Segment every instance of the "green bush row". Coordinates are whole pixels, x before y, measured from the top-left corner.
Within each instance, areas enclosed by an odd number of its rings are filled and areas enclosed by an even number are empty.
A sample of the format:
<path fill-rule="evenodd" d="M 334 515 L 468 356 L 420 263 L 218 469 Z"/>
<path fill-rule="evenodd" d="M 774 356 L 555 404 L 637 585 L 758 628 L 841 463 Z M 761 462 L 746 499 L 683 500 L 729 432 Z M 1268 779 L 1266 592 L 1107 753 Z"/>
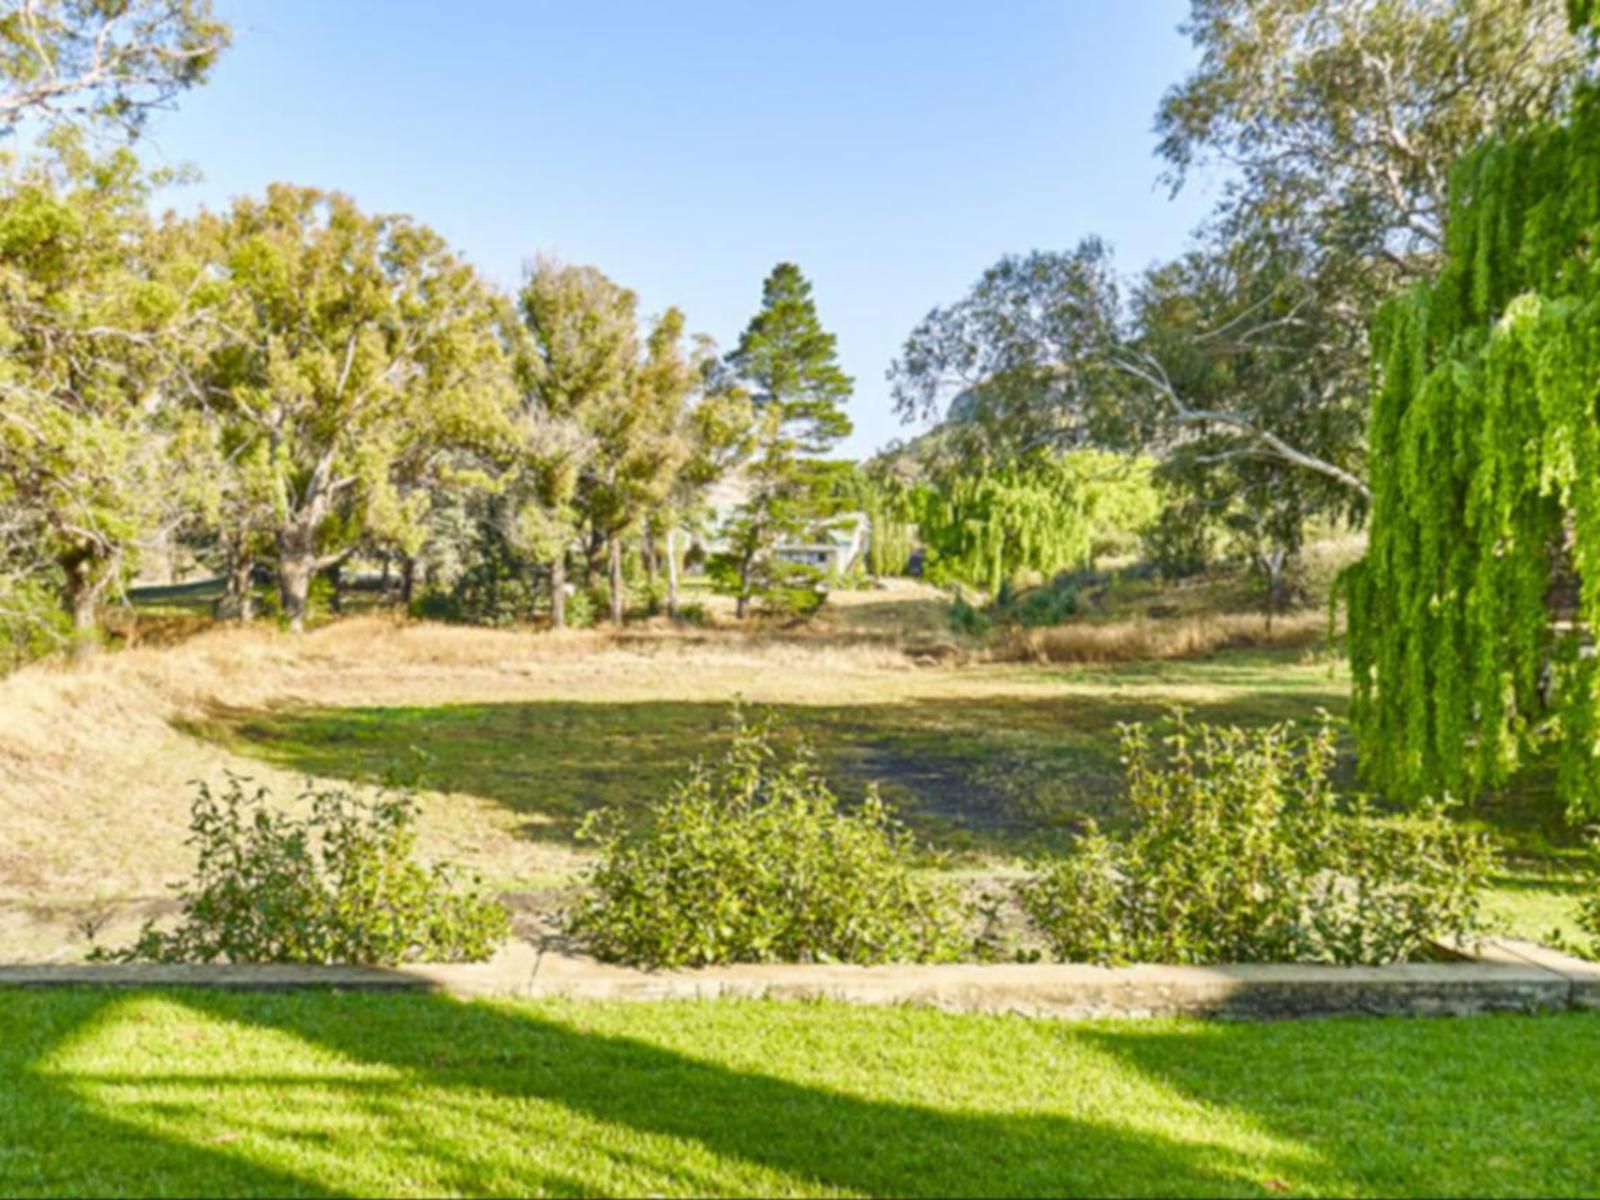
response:
<path fill-rule="evenodd" d="M 1068 856 L 1051 864 L 1022 889 L 1023 906 L 1056 955 L 1072 961 L 1196 963 L 1290 961 L 1355 964 L 1405 961 L 1426 953 L 1434 938 L 1469 939 L 1485 928 L 1479 900 L 1494 863 L 1487 840 L 1451 819 L 1446 805 L 1429 803 L 1403 815 L 1378 815 L 1362 800 L 1343 802 L 1329 782 L 1335 742 L 1330 722 L 1304 737 L 1288 723 L 1259 731 L 1189 725 L 1180 713 L 1166 759 L 1158 758 L 1145 728 L 1125 726 L 1121 743 L 1134 824 L 1126 838 L 1111 838 L 1091 828 Z"/>
<path fill-rule="evenodd" d="M 302 817 L 274 805 L 269 790 L 230 774 L 220 792 L 200 783 L 192 805 L 190 842 L 197 850 L 196 875 L 180 889 L 181 921 L 169 931 L 148 923 L 133 945 L 115 952 L 97 948 L 92 956 L 101 960 L 176 962 L 351 963 L 388 966 L 411 961 L 482 961 L 510 936 L 510 916 L 502 905 L 471 887 L 463 889 L 447 867 L 424 867 L 415 857 L 415 802 L 404 794 L 365 796 L 335 789 L 302 791 L 298 802 L 310 810 Z"/>
<path fill-rule="evenodd" d="M 1190 725 L 1180 715 L 1168 762 L 1158 762 L 1146 731 L 1135 725 L 1123 731 L 1134 829 L 1119 839 L 1091 830 L 1068 856 L 1047 864 L 1019 890 L 1022 906 L 1055 955 L 1071 961 L 1199 963 L 1285 961 L 1384 963 L 1415 958 L 1435 939 L 1469 939 L 1485 928 L 1478 900 L 1493 864 L 1488 845 L 1434 804 L 1400 816 L 1378 815 L 1364 801 L 1342 802 L 1329 783 L 1334 741 L 1329 724 L 1302 738 L 1288 724 L 1257 732 Z M 983 955 L 968 935 L 974 914 L 948 887 L 928 881 L 910 837 L 873 792 L 852 809 L 839 804 L 804 747 L 784 755 L 769 724 L 740 725 L 726 760 L 700 769 L 631 828 L 609 811 L 595 815 L 587 831 L 600 850 L 571 919 L 571 930 L 603 959 L 653 966 L 780 961 L 934 961 Z"/>
<path fill-rule="evenodd" d="M 1122 742 L 1133 821 L 1122 837 L 1089 830 L 1066 856 L 1043 864 L 1018 890 L 1019 903 L 1052 955 L 1068 961 L 1200 963 L 1286 961 L 1379 964 L 1416 958 L 1436 939 L 1470 939 L 1486 929 L 1479 899 L 1494 862 L 1488 843 L 1434 803 L 1394 816 L 1339 797 L 1330 782 L 1335 743 L 1330 723 L 1303 735 L 1287 724 L 1258 731 L 1190 724 L 1181 716 L 1162 749 L 1141 726 L 1124 727 Z M 565 918 L 570 932 L 599 958 L 657 968 L 729 963 L 946 961 L 993 956 L 992 945 L 971 935 L 977 914 L 872 789 L 854 805 L 839 802 L 803 742 L 786 743 L 768 717 L 751 723 L 737 713 L 732 745 L 720 761 L 699 765 L 636 824 L 607 809 L 592 814 L 580 832 L 598 851 Z M 416 860 L 415 804 L 409 797 L 308 790 L 300 798 L 310 815 L 297 817 L 232 775 L 220 793 L 200 786 L 192 810 L 198 874 L 182 891 L 182 921 L 169 932 L 148 925 L 133 947 L 99 956 L 127 960 L 393 963 L 487 958 L 510 932 L 503 907 Z M 1583 909 L 1586 928 L 1600 938 L 1599 879 Z"/>

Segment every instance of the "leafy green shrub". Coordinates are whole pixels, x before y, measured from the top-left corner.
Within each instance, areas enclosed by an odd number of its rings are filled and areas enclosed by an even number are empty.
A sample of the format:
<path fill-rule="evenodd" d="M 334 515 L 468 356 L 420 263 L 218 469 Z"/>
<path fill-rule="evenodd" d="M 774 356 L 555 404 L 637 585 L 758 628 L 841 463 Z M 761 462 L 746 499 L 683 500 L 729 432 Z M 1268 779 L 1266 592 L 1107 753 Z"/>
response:
<path fill-rule="evenodd" d="M 564 617 L 568 628 L 585 629 L 594 627 L 599 621 L 601 614 L 609 611 L 608 593 L 601 590 L 585 590 L 580 588 L 565 598 Z"/>
<path fill-rule="evenodd" d="M 872 962 L 948 960 L 964 950 L 963 916 L 949 888 L 915 873 L 913 840 L 872 789 L 854 809 L 842 809 L 803 743 L 785 755 L 778 746 L 771 720 L 748 725 L 736 709 L 734 739 L 726 757 L 714 765 L 697 764 L 689 776 L 649 809 L 645 823 L 632 829 L 611 809 L 590 814 L 579 834 L 599 847 L 598 861 L 587 872 L 584 891 L 569 913 L 570 929 L 602 959 L 657 967 L 766 962 Z"/>
<path fill-rule="evenodd" d="M 1060 625 L 1078 612 L 1079 600 L 1077 588 L 1071 583 L 1058 580 L 1051 584 L 1028 592 L 1015 606 L 1015 620 L 1024 627 L 1030 628 Z"/>
<path fill-rule="evenodd" d="M 414 599 L 409 608 L 409 615 L 418 620 L 458 623 L 466 620 L 459 602 L 452 593 L 434 590 L 429 590 Z"/>
<path fill-rule="evenodd" d="M 508 628 L 532 618 L 536 601 L 535 589 L 524 571 L 515 571 L 498 559 L 481 559 L 470 566 L 456 581 L 451 594 L 454 620 L 470 624 L 501 628 Z"/>
<path fill-rule="evenodd" d="M 1594 939 L 1588 948 L 1589 957 L 1600 960 L 1600 831 L 1595 831 L 1593 840 L 1590 869 L 1585 874 L 1583 895 L 1579 902 L 1577 920 L 1579 928 Z"/>
<path fill-rule="evenodd" d="M 711 625 L 711 617 L 708 609 L 703 603 L 695 602 L 679 605 L 676 615 L 676 620 L 682 623 L 697 627 L 705 627 Z"/>
<path fill-rule="evenodd" d="M 765 616 L 795 620 L 807 620 L 820 610 L 827 598 L 826 574 L 816 566 L 784 560 L 773 554 L 766 554 L 756 560 L 751 569 L 748 596 Z M 707 575 L 714 589 L 721 594 L 739 596 L 745 587 L 739 557 L 732 553 L 718 553 L 707 560 Z"/>
<path fill-rule="evenodd" d="M 1118 841 L 1092 828 L 1069 856 L 1050 865 L 1022 888 L 1023 907 L 1060 958 L 1111 964 L 1138 961 L 1193 963 L 1272 961 L 1380 963 L 1413 959 L 1436 937 L 1469 938 L 1483 929 L 1479 896 L 1494 861 L 1486 841 L 1452 821 L 1445 805 L 1429 804 L 1398 818 L 1377 816 L 1361 801 L 1342 803 L 1329 782 L 1335 742 L 1330 723 L 1302 739 L 1289 723 L 1253 733 L 1233 727 L 1189 726 L 1180 713 L 1169 764 L 1158 764 L 1142 726 L 1124 727 L 1122 746 L 1135 822 L 1131 835 Z"/>
<path fill-rule="evenodd" d="M 367 797 L 340 790 L 304 790 L 298 799 L 311 807 L 304 819 L 274 808 L 265 786 L 247 792 L 245 780 L 230 774 L 220 795 L 202 782 L 191 807 L 191 843 L 199 850 L 195 878 L 180 888 L 182 922 L 169 933 L 148 923 L 132 947 L 96 956 L 124 961 L 394 964 L 409 961 L 479 961 L 489 958 L 511 932 L 505 907 L 473 890 L 459 890 L 451 873 L 443 867 L 426 868 L 414 859 L 416 806 L 409 796 L 384 794 Z"/>
<path fill-rule="evenodd" d="M 975 637 L 980 637 L 987 633 L 990 627 L 989 619 L 981 610 L 959 595 L 953 599 L 947 614 L 951 629 L 956 633 Z"/>
<path fill-rule="evenodd" d="M 765 566 L 763 585 L 757 593 L 758 609 L 766 616 L 797 621 L 809 620 L 826 604 L 828 594 L 825 573 L 815 566 L 775 559 Z"/>
<path fill-rule="evenodd" d="M 1203 573 L 1218 560 L 1220 536 L 1216 519 L 1204 505 L 1194 501 L 1177 501 L 1163 509 L 1157 519 L 1141 535 L 1143 557 L 1169 579 L 1182 579 Z"/>
<path fill-rule="evenodd" d="M 0 569 L 0 677 L 30 661 L 69 644 L 73 636 L 71 622 L 62 610 L 58 599 L 42 582 L 28 579 L 8 579 Z"/>

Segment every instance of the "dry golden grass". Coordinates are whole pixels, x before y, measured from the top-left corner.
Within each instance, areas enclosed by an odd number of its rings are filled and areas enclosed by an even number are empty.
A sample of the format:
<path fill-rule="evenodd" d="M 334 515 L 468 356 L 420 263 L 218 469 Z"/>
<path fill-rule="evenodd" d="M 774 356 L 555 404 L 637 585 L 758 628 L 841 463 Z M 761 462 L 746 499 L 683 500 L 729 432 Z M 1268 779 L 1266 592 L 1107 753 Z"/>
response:
<path fill-rule="evenodd" d="M 1218 614 L 1159 619 L 1139 618 L 1109 622 L 1076 622 L 1054 627 L 1004 630 L 996 636 L 990 654 L 997 661 L 1046 663 L 1109 664 L 1202 657 L 1224 650 L 1278 647 L 1311 647 L 1327 636 L 1328 620 L 1325 612 L 1301 611 L 1273 618 L 1252 614 Z"/>
<path fill-rule="evenodd" d="M 667 698 L 815 703 L 874 691 L 870 681 L 913 673 L 909 660 L 886 645 L 649 627 L 614 636 L 601 632 L 519 633 L 401 622 L 371 617 L 343 621 L 298 637 L 266 628 L 219 628 L 170 647 L 143 647 L 104 655 L 85 664 L 40 663 L 0 682 L 0 895 L 43 897 L 104 891 L 150 893 L 170 881 L 186 827 L 189 781 L 236 769 L 284 787 L 296 782 L 182 731 L 184 724 L 226 711 L 303 706 L 437 704 L 560 697 L 620 701 Z M 543 864 L 516 853 L 503 812 L 469 797 L 452 797 L 427 808 L 433 833 L 452 851 L 511 853 L 514 873 L 539 873 Z"/>
<path fill-rule="evenodd" d="M 806 631 L 683 628 L 655 622 L 620 632 L 514 633 L 356 616 L 297 637 L 266 627 L 213 629 L 177 644 L 126 649 L 83 664 L 39 663 L 0 681 L 0 959 L 82 951 L 69 932 L 88 901 L 117 899 L 124 920 L 107 928 L 113 942 L 192 865 L 186 831 L 192 782 L 235 770 L 292 796 L 297 777 L 192 731 L 219 716 L 281 709 L 558 701 L 609 704 L 661 701 L 833 706 L 897 705 L 935 700 L 971 706 L 990 698 L 1103 703 L 1108 681 L 976 660 L 933 629 L 930 588 L 854 594 L 822 626 Z M 568 876 L 578 860 L 570 846 L 527 838 L 523 818 L 500 802 L 446 786 L 425 796 L 421 830 L 424 853 L 455 859 L 504 884 L 526 887 Z M 1116 694 L 1159 704 L 1203 704 L 1216 699 L 1212 685 L 1198 677 L 1116 681 Z M 955 652 L 955 660 L 930 666 L 929 646 Z"/>

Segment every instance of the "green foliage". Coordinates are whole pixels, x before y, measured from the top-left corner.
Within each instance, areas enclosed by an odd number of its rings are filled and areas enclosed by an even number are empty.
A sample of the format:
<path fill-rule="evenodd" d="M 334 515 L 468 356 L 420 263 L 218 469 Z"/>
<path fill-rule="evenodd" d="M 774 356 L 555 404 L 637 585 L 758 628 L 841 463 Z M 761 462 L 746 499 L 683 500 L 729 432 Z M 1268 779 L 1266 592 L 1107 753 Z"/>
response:
<path fill-rule="evenodd" d="M 148 924 L 132 947 L 97 956 L 121 961 L 397 964 L 410 961 L 480 961 L 489 958 L 510 933 L 509 914 L 499 903 L 458 885 L 444 867 L 425 868 L 415 860 L 415 802 L 404 795 L 363 796 L 339 790 L 305 790 L 298 801 L 310 809 L 302 818 L 274 807 L 267 788 L 246 789 L 246 781 L 230 774 L 220 794 L 201 782 L 191 808 L 191 843 L 198 850 L 195 877 L 180 888 L 182 922 L 169 932 Z"/>
<path fill-rule="evenodd" d="M 952 305 L 934 309 L 911 333 L 889 373 L 896 409 L 903 418 L 946 418 L 947 432 L 959 443 L 976 442 L 1003 458 L 1025 457 L 1027 447 L 1068 444 L 1081 439 L 1091 422 L 1098 370 L 1095 360 L 1121 319 L 1120 296 L 1108 245 L 1090 236 L 1068 252 L 1035 251 L 1025 255 L 1007 255 L 985 271 L 966 296 Z"/>
<path fill-rule="evenodd" d="M 1028 628 L 1060 625 L 1079 612 L 1079 596 L 1077 586 L 1071 577 L 1059 577 L 1048 584 L 1027 592 L 1011 608 L 1017 623 Z"/>
<path fill-rule="evenodd" d="M 1582 878 L 1582 892 L 1577 905 L 1576 922 L 1580 930 L 1592 939 L 1587 949 L 1588 956 L 1600 961 L 1600 827 L 1589 830 L 1590 844 L 1590 858 Z"/>
<path fill-rule="evenodd" d="M 882 962 L 954 959 L 964 948 L 962 916 L 947 886 L 924 879 L 914 870 L 914 843 L 872 788 L 854 808 L 843 808 L 822 777 L 805 743 L 785 754 L 769 720 L 749 725 L 736 711 L 734 740 L 724 759 L 713 765 L 698 764 L 666 797 L 650 806 L 643 826 L 631 827 L 616 810 L 599 810 L 586 819 L 580 834 L 597 845 L 598 860 L 585 875 L 585 890 L 570 914 L 571 928 L 600 958 L 655 967 L 673 967 L 745 962 Z"/>
<path fill-rule="evenodd" d="M 1328 781 L 1335 750 L 1331 724 L 1302 739 L 1288 723 L 1254 733 L 1232 727 L 1190 726 L 1179 713 L 1170 763 L 1159 763 L 1143 726 L 1124 727 L 1122 746 L 1135 825 L 1126 839 L 1112 839 L 1092 827 L 1069 856 L 1052 863 L 1022 889 L 1023 905 L 1059 957 L 1073 961 L 1198 963 L 1293 961 L 1376 964 L 1415 958 L 1434 938 L 1471 937 L 1483 928 L 1478 899 L 1494 862 L 1486 841 L 1452 821 L 1444 805 L 1425 805 L 1402 817 L 1379 817 L 1362 800 L 1343 805 Z"/>
<path fill-rule="evenodd" d="M 1162 509 L 1160 516 L 1145 530 L 1141 540 L 1143 558 L 1169 579 L 1183 579 L 1202 573 L 1216 561 L 1220 532 L 1204 505 L 1191 500 L 1171 503 Z"/>
<path fill-rule="evenodd" d="M 215 18 L 211 0 L 117 0 L 111 3 L 80 0 L 34 0 L 0 15 L 0 140 L 10 134 L 25 116 L 51 123 L 81 121 L 136 137 L 151 111 L 169 107 L 178 93 L 203 82 L 230 39 L 229 27 Z"/>
<path fill-rule="evenodd" d="M 603 589 L 578 589 L 568 596 L 565 603 L 565 619 L 568 627 L 576 629 L 587 629 L 596 626 L 609 605 L 609 598 Z"/>
<path fill-rule="evenodd" d="M 917 500 L 915 491 L 901 479 L 869 471 L 860 472 L 854 502 L 866 517 L 870 530 L 866 567 L 873 577 L 898 576 L 905 573 L 917 541 L 916 511 Z"/>
<path fill-rule="evenodd" d="M 514 391 L 508 347 L 514 328 L 508 305 L 431 230 L 404 217 L 364 215 L 347 195 L 273 183 L 261 200 L 237 199 L 226 215 L 201 214 L 190 236 L 207 269 L 205 294 L 217 323 L 228 331 L 207 357 L 203 406 L 218 486 L 240 534 L 268 538 L 275 544 L 283 613 L 293 628 L 304 624 L 309 579 L 366 535 L 416 555 L 425 536 L 434 493 L 445 486 L 484 487 L 483 472 L 460 469 L 447 451 L 488 448 L 506 440 Z"/>
<path fill-rule="evenodd" d="M 779 263 L 764 282 L 762 306 L 727 359 L 727 366 L 742 386 L 736 390 L 749 398 L 753 417 L 746 440 L 750 454 L 742 469 L 748 493 L 721 531 L 726 560 L 710 572 L 717 590 L 737 597 L 739 616 L 745 615 L 753 598 L 788 590 L 773 552 L 777 544 L 813 533 L 841 507 L 838 466 L 818 457 L 850 433 L 852 425 L 843 407 L 854 384 L 837 363 L 836 338 L 822 328 L 808 282 L 795 264 Z"/>
<path fill-rule="evenodd" d="M 707 627 L 712 623 L 711 616 L 704 603 L 694 602 L 679 605 L 675 617 L 678 622 L 695 627 Z"/>
<path fill-rule="evenodd" d="M 951 629 L 956 633 L 974 637 L 981 637 L 990 630 L 990 620 L 982 610 L 960 595 L 956 595 L 949 607 L 947 616 Z"/>
<path fill-rule="evenodd" d="M 820 569 L 808 564 L 796 563 L 771 555 L 748 562 L 737 550 L 712 555 L 706 564 L 706 575 L 718 593 L 738 596 L 765 615 L 782 619 L 805 620 L 814 615 L 827 602 L 826 574 Z"/>
<path fill-rule="evenodd" d="M 1442 273 L 1389 304 L 1373 332 L 1380 365 L 1371 421 L 1374 492 L 1368 555 L 1344 577 L 1354 686 L 1352 713 L 1367 779 L 1399 797 L 1444 790 L 1465 796 L 1505 784 L 1519 769 L 1558 747 L 1560 792 L 1573 814 L 1600 812 L 1600 690 L 1591 646 L 1600 622 L 1600 422 L 1595 403 L 1600 365 L 1600 263 L 1590 251 L 1600 231 L 1600 93 L 1581 96 L 1569 121 L 1484 146 L 1456 170 Z"/>
<path fill-rule="evenodd" d="M 42 581 L 25 577 L 9 579 L 0 576 L 0 677 L 31 660 L 70 644 L 73 636 L 70 623 L 52 590 Z"/>
<path fill-rule="evenodd" d="M 1094 556 L 1133 536 L 1157 516 L 1158 502 L 1150 461 L 1096 451 L 1075 451 L 1059 455 L 1034 455 L 1000 464 L 960 463 L 938 471 L 917 492 L 918 531 L 927 553 L 924 574 L 931 582 L 968 584 L 996 595 L 1006 583 L 1027 570 L 1051 575 L 1066 569 L 1091 565 Z"/>
<path fill-rule="evenodd" d="M 818 455 L 851 433 L 852 425 L 842 406 L 852 394 L 853 381 L 837 364 L 836 337 L 822 328 L 812 296 L 812 287 L 796 264 L 785 262 L 777 264 L 764 282 L 762 307 L 744 331 L 738 345 L 728 356 L 729 366 L 753 389 L 758 407 L 777 406 L 782 410 L 782 438 L 791 439 L 794 450 Z"/>
<path fill-rule="evenodd" d="M 80 648 L 95 644 L 98 607 L 131 574 L 140 546 L 182 494 L 183 439 L 178 436 L 177 399 L 191 393 L 185 358 L 193 352 L 202 266 L 175 245 L 169 228 L 152 221 L 144 206 L 152 183 L 127 150 L 96 158 L 66 138 L 54 158 L 22 161 L 0 156 L 0 572 L 14 569 L 34 583 L 48 585 L 73 616 Z"/>

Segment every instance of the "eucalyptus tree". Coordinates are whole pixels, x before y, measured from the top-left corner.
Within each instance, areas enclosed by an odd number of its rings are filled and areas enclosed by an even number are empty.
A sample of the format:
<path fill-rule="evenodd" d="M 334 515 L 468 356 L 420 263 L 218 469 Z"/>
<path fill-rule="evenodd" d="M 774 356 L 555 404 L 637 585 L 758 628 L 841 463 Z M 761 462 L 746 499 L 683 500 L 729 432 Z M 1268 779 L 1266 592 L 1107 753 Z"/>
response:
<path fill-rule="evenodd" d="M 152 110 L 170 105 L 179 92 L 203 82 L 231 36 L 227 25 L 215 17 L 211 0 L 5 0 L 0 6 L 0 139 L 8 135 L 23 119 L 108 126 L 136 135 Z"/>
<path fill-rule="evenodd" d="M 641 357 L 632 370 L 628 388 L 612 402 L 598 409 L 591 425 L 597 449 L 593 464 L 593 485 L 589 491 L 589 518 L 596 537 L 604 540 L 609 556 L 609 591 L 612 621 L 622 623 L 625 603 L 622 540 L 630 531 L 644 531 L 651 515 L 660 513 L 691 453 L 684 424 L 697 373 L 682 347 L 684 317 L 673 307 L 652 323 Z"/>
<path fill-rule="evenodd" d="M 1409 279 L 1430 271 L 1441 246 L 1451 164 L 1483 139 L 1560 112 L 1584 69 L 1582 40 L 1569 26 L 1566 0 L 1192 0 L 1186 30 L 1200 53 L 1199 64 L 1161 102 L 1156 124 L 1174 188 L 1200 165 L 1223 163 L 1237 177 L 1230 204 L 1295 208 L 1330 251 L 1340 245 Z"/>
<path fill-rule="evenodd" d="M 62 596 L 82 651 L 93 646 L 100 604 L 133 566 L 139 543 L 165 519 L 175 494 L 176 401 L 188 391 L 195 352 L 207 336 L 205 264 L 184 252 L 170 225 L 156 225 L 146 215 L 147 180 L 126 150 L 96 159 L 70 138 L 57 141 L 58 154 L 13 166 L 0 181 L 0 452 L 0 494 L 14 551 L 10 559 Z"/>
<path fill-rule="evenodd" d="M 365 533 L 401 539 L 426 517 L 426 495 L 404 486 L 433 447 L 491 443 L 502 435 L 513 390 L 504 324 L 506 306 L 431 230 L 402 216 L 367 216 L 342 194 L 274 184 L 261 200 L 239 199 L 229 213 L 201 218 L 213 243 L 227 337 L 211 358 L 208 376 L 211 409 L 229 426 L 232 441 L 252 448 L 240 461 L 252 464 L 271 503 L 262 510 L 274 546 L 283 611 L 292 629 L 303 628 L 311 579 L 317 571 L 342 560 Z"/>
<path fill-rule="evenodd" d="M 851 432 L 852 424 L 843 407 L 852 393 L 853 381 L 837 363 L 836 337 L 822 328 L 809 283 L 795 264 L 779 263 L 764 281 L 762 309 L 753 317 L 727 361 L 732 373 L 748 390 L 754 411 L 750 455 L 741 472 L 749 491 L 722 532 L 727 549 L 721 557 L 720 586 L 736 595 L 738 616 L 746 616 L 753 596 L 775 584 L 783 572 L 771 552 L 780 540 L 798 535 L 827 515 L 832 483 L 821 456 Z"/>
<path fill-rule="evenodd" d="M 1438 265 L 1451 164 L 1482 141 L 1562 112 L 1586 69 L 1581 39 L 1568 26 L 1565 0 L 1193 0 L 1187 30 L 1200 53 L 1199 65 L 1160 103 L 1157 126 L 1171 184 L 1177 189 L 1198 166 L 1221 164 L 1231 181 L 1195 252 L 1215 263 L 1207 269 L 1188 258 L 1184 269 L 1203 294 L 1194 314 L 1163 329 L 1168 349 L 1180 338 L 1215 360 L 1242 359 L 1245 374 L 1264 367 L 1281 380 L 1255 394 L 1214 387 L 1196 396 L 1167 369 L 1164 356 L 1137 347 L 1117 359 L 1150 407 L 1174 429 L 1193 431 L 1238 459 L 1271 460 L 1286 471 L 1308 471 L 1347 491 L 1359 510 L 1372 491 L 1363 462 L 1365 401 L 1371 364 L 1367 325 L 1393 292 L 1431 273 Z"/>
<path fill-rule="evenodd" d="M 1124 305 L 1109 246 L 1090 236 L 1068 252 L 1033 251 L 1025 255 L 1006 255 L 984 271 L 962 299 L 933 309 L 910 333 L 888 373 L 896 409 L 904 420 L 949 418 L 947 437 L 980 436 L 984 451 L 1025 455 L 1045 445 L 1060 448 L 1090 441 L 1104 385 L 1103 356 L 1119 342 Z"/>
<path fill-rule="evenodd" d="M 1004 258 L 957 304 L 935 311 L 914 331 L 891 376 L 902 413 L 936 411 L 956 393 L 992 412 L 991 427 L 1011 427 L 1020 446 L 1069 437 L 1183 452 L 1183 475 L 1198 484 L 1199 467 L 1216 467 L 1206 489 L 1231 480 L 1257 498 L 1293 474 L 1304 502 L 1360 514 L 1372 491 L 1365 464 L 1365 406 L 1371 360 L 1366 325 L 1388 295 L 1434 269 L 1450 164 L 1482 139 L 1561 111 L 1584 72 L 1581 39 L 1568 30 L 1563 0 L 1194 0 L 1187 29 L 1201 54 L 1199 66 L 1162 100 L 1157 124 L 1174 188 L 1204 164 L 1221 164 L 1229 174 L 1223 200 L 1187 254 L 1123 288 L 1101 243 L 1088 238 L 1071 254 Z"/>
<path fill-rule="evenodd" d="M 545 451 L 544 433 L 529 443 L 534 449 L 528 464 L 546 477 L 547 484 L 529 493 L 544 506 L 537 519 L 548 554 L 554 618 L 561 623 L 560 597 L 566 585 L 566 556 L 571 543 L 585 533 L 587 580 L 592 586 L 601 554 L 609 549 L 604 532 L 621 515 L 619 471 L 625 461 L 639 350 L 636 296 L 592 267 L 569 266 L 544 258 L 533 265 L 520 295 L 521 314 L 528 333 L 526 408 L 531 428 L 560 429 L 553 462 Z"/>

